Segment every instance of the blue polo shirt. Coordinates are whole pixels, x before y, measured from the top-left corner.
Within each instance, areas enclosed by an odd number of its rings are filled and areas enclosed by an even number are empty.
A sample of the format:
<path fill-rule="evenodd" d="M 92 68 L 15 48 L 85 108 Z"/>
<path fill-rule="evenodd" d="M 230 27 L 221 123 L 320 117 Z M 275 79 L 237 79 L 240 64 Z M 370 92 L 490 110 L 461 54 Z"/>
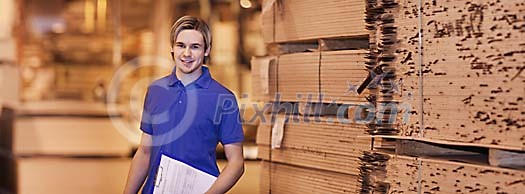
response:
<path fill-rule="evenodd" d="M 174 72 L 167 76 L 153 82 L 149 87 L 146 95 L 140 129 L 145 133 L 152 135 L 153 143 L 148 175 L 142 193 L 152 193 L 161 154 L 169 156 L 214 176 L 218 176 L 220 172 L 216 160 L 216 147 L 219 142 L 224 145 L 243 141 L 244 137 L 241 124 L 239 111 L 236 99 L 233 93 L 212 78 L 207 67 L 203 66 L 201 76 L 196 80 L 185 87 Z"/>

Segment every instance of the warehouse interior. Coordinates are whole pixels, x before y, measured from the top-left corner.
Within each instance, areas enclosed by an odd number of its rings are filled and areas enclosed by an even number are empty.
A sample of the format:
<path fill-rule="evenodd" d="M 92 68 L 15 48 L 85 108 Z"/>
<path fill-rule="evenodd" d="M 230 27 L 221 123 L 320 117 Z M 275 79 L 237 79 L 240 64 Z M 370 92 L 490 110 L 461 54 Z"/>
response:
<path fill-rule="evenodd" d="M 243 147 L 245 162 L 245 173 L 227 194 L 258 193 L 386 193 L 524 193 L 525 181 L 525 3 L 521 0 L 448 0 L 129 0 L 1 0 L 0 5 L 0 140 L 0 194 L 123 193 L 133 156 L 139 145 L 141 133 L 139 127 L 147 88 L 153 81 L 171 73 L 174 66 L 170 53 L 170 29 L 174 21 L 185 15 L 197 16 L 210 24 L 213 40 L 209 68 L 213 78 L 231 90 L 237 98 L 244 135 Z M 219 144 L 217 150 L 220 169 L 227 163 L 223 149 Z"/>

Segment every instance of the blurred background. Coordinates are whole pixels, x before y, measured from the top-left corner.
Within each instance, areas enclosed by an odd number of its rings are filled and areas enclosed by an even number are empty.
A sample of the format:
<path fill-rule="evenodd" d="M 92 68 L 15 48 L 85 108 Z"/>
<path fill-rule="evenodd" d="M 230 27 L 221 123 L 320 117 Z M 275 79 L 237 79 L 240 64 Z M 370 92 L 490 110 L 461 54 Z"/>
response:
<path fill-rule="evenodd" d="M 208 22 L 214 35 L 210 67 L 212 76 L 235 93 L 241 103 L 251 103 L 251 82 L 249 62 L 252 56 L 266 56 L 266 49 L 260 31 L 262 0 L 1 0 L 0 5 L 0 84 L 1 91 L 0 102 L 2 114 L 0 177 L 0 193 L 121 193 L 125 183 L 132 155 L 136 149 L 140 133 L 138 126 L 145 92 L 149 82 L 171 73 L 169 35 L 170 27 L 177 18 L 184 15 L 198 16 Z M 229 193 L 259 193 L 259 162 L 255 159 L 257 152 L 255 144 L 256 124 L 247 123 L 243 125 L 246 137 L 245 147 L 246 171 L 241 180 Z M 250 118 L 254 113 L 251 106 L 246 106 L 241 109 L 244 118 Z M 226 160 L 220 159 L 218 165 L 223 166 Z M 108 113 L 107 103 L 114 105 Z"/>

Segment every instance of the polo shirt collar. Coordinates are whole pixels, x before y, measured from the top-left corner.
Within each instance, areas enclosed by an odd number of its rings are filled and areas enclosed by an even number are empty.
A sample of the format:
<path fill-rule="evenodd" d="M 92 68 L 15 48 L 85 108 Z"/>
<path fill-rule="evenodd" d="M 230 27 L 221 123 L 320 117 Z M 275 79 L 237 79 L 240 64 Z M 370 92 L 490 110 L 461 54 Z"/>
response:
<path fill-rule="evenodd" d="M 208 67 L 204 66 L 201 66 L 202 72 L 201 76 L 196 80 L 192 83 L 189 84 L 191 84 L 195 83 L 198 86 L 202 88 L 208 88 L 210 84 L 212 79 Z M 169 82 L 169 86 L 174 86 L 179 84 L 179 82 L 182 86 L 181 80 L 178 79 L 175 72 L 176 71 L 175 67 L 170 76 Z"/>

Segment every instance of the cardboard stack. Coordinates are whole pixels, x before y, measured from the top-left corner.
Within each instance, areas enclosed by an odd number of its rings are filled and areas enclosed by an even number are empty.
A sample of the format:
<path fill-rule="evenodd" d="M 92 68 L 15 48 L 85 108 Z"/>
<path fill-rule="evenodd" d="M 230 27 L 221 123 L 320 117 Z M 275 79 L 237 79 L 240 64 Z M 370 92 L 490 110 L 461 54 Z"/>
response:
<path fill-rule="evenodd" d="M 389 134 L 391 138 L 404 139 L 413 139 L 455 149 L 466 149 L 482 152 L 489 150 L 488 157 L 492 160 L 492 153 L 500 149 L 519 151 L 511 153 L 518 155 L 515 164 L 523 163 L 523 150 L 525 150 L 525 105 L 524 101 L 525 89 L 523 46 L 524 39 L 522 14 L 525 9 L 525 3 L 518 1 L 483 0 L 474 2 L 460 0 L 448 1 L 423 1 L 420 9 L 417 1 L 403 0 L 367 0 L 367 25 L 371 35 L 373 66 L 381 68 L 385 72 L 381 82 L 381 88 L 377 93 L 377 108 L 393 103 L 396 115 L 384 115 L 376 114 L 376 120 L 385 121 L 395 117 L 395 123 L 378 123 L 371 134 Z M 364 183 L 362 193 L 522 193 L 525 171 L 489 166 L 486 161 L 475 160 L 469 156 L 467 162 L 457 156 L 449 156 L 445 158 L 435 156 L 421 157 L 395 156 L 383 152 L 368 154 L 362 158 L 361 177 Z"/>
<path fill-rule="evenodd" d="M 474 2 L 460 1 L 439 1 L 423 4 L 421 19 L 423 25 L 419 26 L 416 1 L 402 0 L 383 0 L 381 5 L 377 4 L 377 8 L 385 9 L 385 14 L 375 14 L 375 22 L 380 26 L 374 31 L 381 35 L 379 41 L 382 59 L 378 64 L 385 64 L 384 71 L 391 72 L 389 79 L 384 78 L 386 85 L 393 83 L 401 86 L 402 92 L 396 93 L 391 90 L 378 94 L 378 99 L 385 101 L 408 103 L 411 107 L 412 116 L 409 122 L 399 122 L 402 135 L 421 136 L 425 138 L 472 143 L 483 145 L 498 145 L 525 151 L 525 121 L 524 110 L 525 78 L 523 74 L 525 59 L 523 54 L 525 34 L 520 26 L 524 24 L 519 18 L 525 8 L 523 1 L 498 1 L 486 0 Z M 420 27 L 422 32 L 422 47 L 420 53 L 418 31 Z M 389 32 L 387 28 L 396 28 Z"/>
<path fill-rule="evenodd" d="M 304 166 L 350 174 L 354 175 L 358 175 L 358 158 L 363 150 L 370 150 L 370 141 L 368 138 L 358 137 L 364 135 L 365 127 L 354 124 L 345 124 L 336 122 L 329 124 L 328 123 L 316 122 L 313 119 L 307 123 L 295 123 L 290 121 L 283 127 L 283 140 L 280 148 L 270 150 L 272 125 L 268 123 L 261 123 L 258 128 L 258 132 L 257 143 L 260 149 L 259 158 L 278 162 Z"/>
<path fill-rule="evenodd" d="M 269 117 L 275 116 L 276 118 L 289 117 L 286 123 L 280 127 L 270 117 L 259 123 L 257 132 L 258 158 L 262 159 L 261 180 L 261 193 L 357 193 L 360 189 L 359 175 L 360 159 L 364 150 L 370 150 L 371 140 L 362 136 L 366 135 L 367 125 L 354 123 L 352 116 L 347 115 L 351 106 L 355 108 L 358 104 L 367 103 L 368 90 L 358 95 L 357 88 L 368 75 L 367 64 L 368 32 L 365 27 L 365 1 L 357 0 L 346 1 L 332 0 L 308 1 L 274 0 L 264 0 L 262 11 L 262 32 L 264 40 L 268 45 L 270 56 L 252 58 L 253 91 L 261 91 L 262 95 L 253 95 L 257 100 L 274 104 Z M 277 109 L 284 104 L 290 105 L 288 113 Z M 277 141 L 282 134 L 282 142 L 276 147 Z M 340 119 L 350 119 L 350 124 Z M 338 118 L 333 117 L 338 114 Z"/>
<path fill-rule="evenodd" d="M 388 188 L 386 192 L 380 193 L 415 193 L 419 190 L 423 193 L 521 193 L 524 186 L 523 181 L 525 177 L 525 172 L 521 170 L 505 169 L 481 165 L 439 160 L 424 158 L 418 158 L 405 156 L 387 155 L 388 160 L 375 160 L 376 164 L 380 164 L 385 167 L 380 171 L 376 171 L 370 176 L 365 178 L 365 181 L 376 180 L 375 185 L 368 185 L 371 187 L 364 187 L 367 193 L 377 192 L 380 188 Z"/>
<path fill-rule="evenodd" d="M 360 84 L 367 77 L 368 73 L 365 62 L 366 62 L 365 58 L 368 51 L 364 50 L 343 50 L 339 51 L 321 51 L 320 72 L 320 86 L 322 94 L 324 95 L 323 102 L 327 103 L 331 103 L 332 99 L 339 103 L 360 103 L 367 102 L 365 98 L 368 94 L 368 90 L 358 95 L 357 90 Z"/>
<path fill-rule="evenodd" d="M 269 122 L 260 124 L 258 129 L 257 142 L 259 151 L 257 156 L 263 160 L 261 172 L 261 192 L 266 193 L 272 192 L 295 193 L 313 192 L 318 193 L 355 193 L 361 188 L 358 179 L 360 162 L 359 158 L 365 150 L 370 150 L 370 138 L 363 138 L 365 127 L 356 124 L 326 123 L 326 121 L 314 122 L 315 118 L 307 118 L 308 122 L 304 121 L 302 116 L 295 116 L 293 120 L 291 116 L 282 129 Z M 282 141 L 279 148 L 272 148 L 275 140 L 275 130 L 282 130 Z M 271 121 L 271 115 L 267 115 L 267 121 Z M 276 115 L 276 117 L 284 117 L 284 115 Z"/>
<path fill-rule="evenodd" d="M 362 82 L 367 77 L 368 73 L 365 62 L 365 58 L 368 51 L 364 50 L 342 50 L 338 51 L 304 52 L 280 55 L 273 57 L 254 57 L 252 60 L 252 85 L 255 91 L 262 91 L 254 94 L 254 98 L 263 101 L 302 102 L 345 103 L 354 104 L 366 102 L 366 97 L 370 93 L 366 90 L 359 95 L 356 90 Z"/>
<path fill-rule="evenodd" d="M 285 42 L 316 39 L 321 38 L 352 36 L 365 36 L 369 33 L 365 29 L 364 15 L 365 7 L 365 1 L 350 1 L 329 0 L 313 1 L 301 1 L 279 0 L 263 0 L 262 27 L 263 38 L 266 43 L 277 42 Z"/>
<path fill-rule="evenodd" d="M 277 73 L 278 81 L 278 93 L 281 94 L 281 101 L 293 102 L 304 101 L 317 102 L 319 99 L 319 68 L 320 52 L 314 52 L 306 53 L 298 53 L 282 55 L 278 58 L 278 69 Z"/>
<path fill-rule="evenodd" d="M 261 164 L 261 181 L 260 185 L 261 193 L 288 193 L 292 194 L 311 193 L 357 193 L 357 188 L 359 188 L 359 184 L 356 178 L 345 174 L 329 171 L 321 171 L 314 169 L 274 163 L 263 161 Z M 272 172 L 280 172 L 278 173 L 270 173 Z"/>

